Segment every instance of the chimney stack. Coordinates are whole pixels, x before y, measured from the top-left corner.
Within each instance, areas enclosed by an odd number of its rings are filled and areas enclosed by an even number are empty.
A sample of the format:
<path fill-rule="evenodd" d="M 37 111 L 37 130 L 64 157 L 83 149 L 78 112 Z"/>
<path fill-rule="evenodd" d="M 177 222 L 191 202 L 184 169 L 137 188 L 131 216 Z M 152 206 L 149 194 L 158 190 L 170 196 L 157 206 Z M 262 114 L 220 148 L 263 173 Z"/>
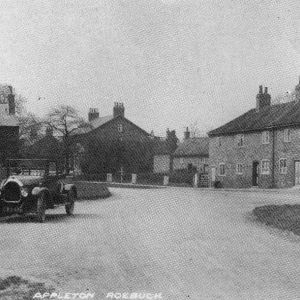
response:
<path fill-rule="evenodd" d="M 262 109 L 271 105 L 271 97 L 269 93 L 268 95 L 268 87 L 265 87 L 264 92 L 263 94 L 263 87 L 261 84 L 259 87 L 259 92 L 256 97 L 256 111 L 258 112 Z"/>
<path fill-rule="evenodd" d="M 119 116 L 124 117 L 125 113 L 124 103 L 115 102 L 114 104 L 113 113 L 113 117 L 115 118 Z"/>
<path fill-rule="evenodd" d="M 99 118 L 99 112 L 97 108 L 90 108 L 88 115 L 88 121 L 90 122 L 94 120 Z"/>
<path fill-rule="evenodd" d="M 186 131 L 184 133 L 184 140 L 188 140 L 190 137 L 190 132 L 188 127 L 186 127 Z"/>

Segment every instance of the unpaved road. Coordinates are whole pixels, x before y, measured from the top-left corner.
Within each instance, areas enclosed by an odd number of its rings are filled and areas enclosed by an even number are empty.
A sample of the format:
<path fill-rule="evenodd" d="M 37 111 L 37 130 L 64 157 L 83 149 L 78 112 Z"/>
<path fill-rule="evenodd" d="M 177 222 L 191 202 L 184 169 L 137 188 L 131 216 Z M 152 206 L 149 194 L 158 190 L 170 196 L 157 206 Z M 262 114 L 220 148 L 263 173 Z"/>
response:
<path fill-rule="evenodd" d="M 45 224 L 38 224 L 23 218 L 13 218 L 8 221 L 0 223 L 0 278 L 7 274 L 13 274 L 47 281 L 56 286 L 57 291 L 66 292 L 78 292 L 93 291 L 97 300 L 106 299 L 107 292 L 138 292 L 161 293 L 164 300 L 205 299 L 300 299 L 300 237 L 258 224 L 249 218 L 249 213 L 255 206 L 272 203 L 294 203 L 298 200 L 295 195 L 286 196 L 277 193 L 213 191 L 183 188 L 149 189 L 112 189 L 113 195 L 110 199 L 79 202 L 75 208 L 76 216 L 66 218 L 63 208 L 50 211 Z"/>

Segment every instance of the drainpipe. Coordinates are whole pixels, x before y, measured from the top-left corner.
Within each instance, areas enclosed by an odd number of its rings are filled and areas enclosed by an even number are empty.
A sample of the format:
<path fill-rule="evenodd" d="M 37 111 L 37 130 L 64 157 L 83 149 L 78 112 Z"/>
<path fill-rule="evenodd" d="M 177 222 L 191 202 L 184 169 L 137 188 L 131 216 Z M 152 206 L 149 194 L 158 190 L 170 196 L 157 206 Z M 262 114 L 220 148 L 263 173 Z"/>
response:
<path fill-rule="evenodd" d="M 273 189 L 274 187 L 275 189 L 275 130 L 276 129 L 272 128 L 272 185 L 271 183 Z"/>

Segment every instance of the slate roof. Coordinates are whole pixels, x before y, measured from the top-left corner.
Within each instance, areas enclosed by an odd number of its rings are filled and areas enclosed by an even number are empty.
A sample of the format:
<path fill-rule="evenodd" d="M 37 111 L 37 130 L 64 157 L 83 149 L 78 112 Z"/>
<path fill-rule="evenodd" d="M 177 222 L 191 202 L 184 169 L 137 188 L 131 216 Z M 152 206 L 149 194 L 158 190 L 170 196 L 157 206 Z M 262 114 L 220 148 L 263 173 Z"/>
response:
<path fill-rule="evenodd" d="M 209 138 L 207 137 L 200 137 L 198 138 L 192 138 L 185 140 L 181 143 L 179 145 L 174 154 L 175 157 L 184 157 L 188 156 L 192 157 L 199 156 L 208 157 L 209 153 Z"/>
<path fill-rule="evenodd" d="M 6 95 L 11 94 L 11 91 L 9 85 L 6 85 L 0 84 L 0 94 L 4 94 Z"/>
<path fill-rule="evenodd" d="M 164 140 L 158 139 L 158 138 L 154 140 L 154 155 L 163 155 L 170 154 L 169 151 L 167 142 Z"/>
<path fill-rule="evenodd" d="M 290 102 L 267 106 L 258 111 L 256 109 L 252 109 L 240 116 L 220 127 L 213 130 L 208 133 L 209 136 L 215 136 L 249 132 L 260 131 L 273 128 L 282 128 L 287 127 L 300 126 L 300 101 L 292 101 Z"/>

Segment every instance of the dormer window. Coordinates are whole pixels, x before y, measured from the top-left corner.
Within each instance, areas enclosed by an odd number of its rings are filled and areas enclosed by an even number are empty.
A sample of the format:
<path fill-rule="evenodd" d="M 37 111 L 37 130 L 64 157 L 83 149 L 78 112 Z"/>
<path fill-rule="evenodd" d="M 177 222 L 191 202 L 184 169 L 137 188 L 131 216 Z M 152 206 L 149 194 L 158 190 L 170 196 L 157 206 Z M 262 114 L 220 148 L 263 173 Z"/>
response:
<path fill-rule="evenodd" d="M 244 135 L 242 134 L 238 135 L 237 136 L 237 143 L 239 147 L 243 147 L 244 145 Z"/>
<path fill-rule="evenodd" d="M 122 124 L 118 124 L 118 132 L 121 132 L 119 133 L 123 132 L 123 125 Z"/>

